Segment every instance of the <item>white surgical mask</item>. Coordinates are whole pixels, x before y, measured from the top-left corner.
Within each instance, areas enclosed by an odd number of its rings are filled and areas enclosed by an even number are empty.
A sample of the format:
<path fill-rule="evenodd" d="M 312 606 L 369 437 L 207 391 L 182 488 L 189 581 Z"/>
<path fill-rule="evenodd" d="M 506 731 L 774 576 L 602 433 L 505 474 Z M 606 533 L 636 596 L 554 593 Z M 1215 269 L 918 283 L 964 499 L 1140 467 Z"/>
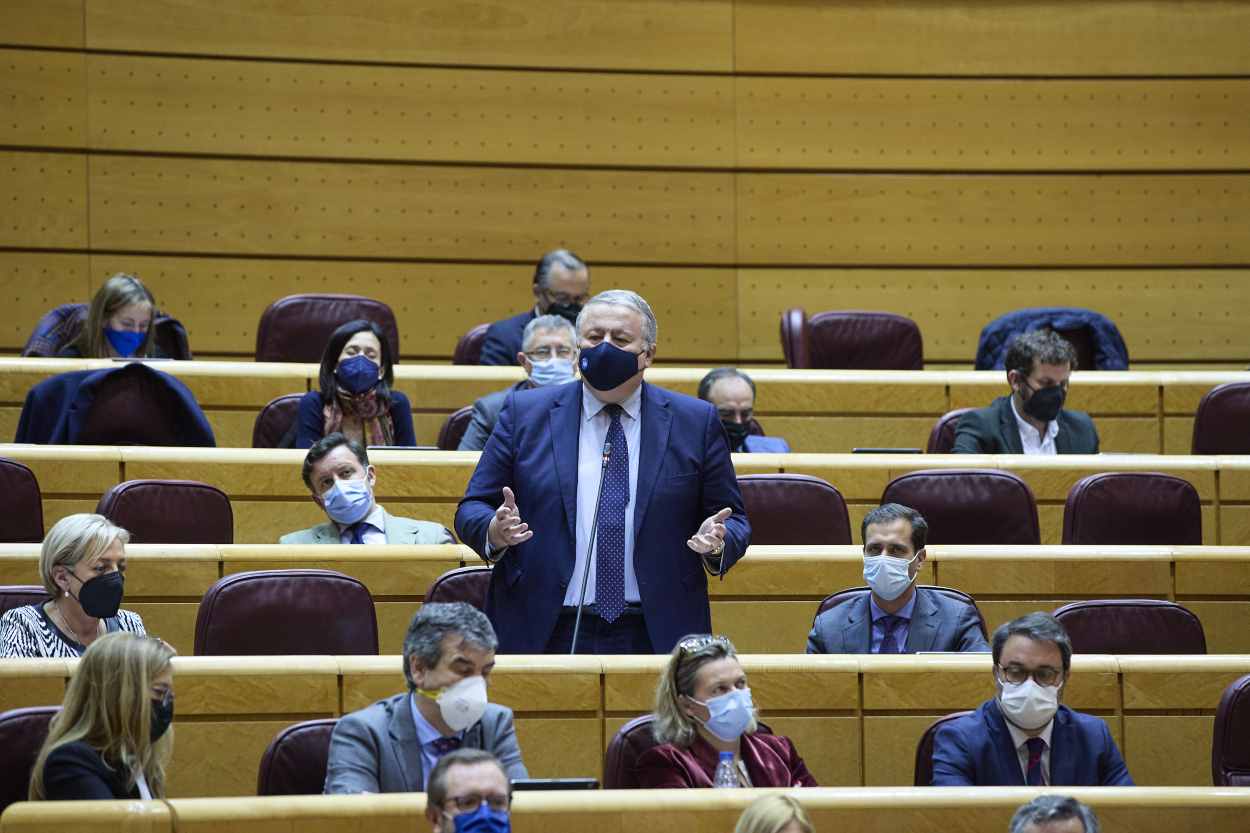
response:
<path fill-rule="evenodd" d="M 1042 686 L 1030 677 L 1018 684 L 1003 681 L 999 681 L 999 706 L 1004 716 L 1009 722 L 1026 731 L 1035 731 L 1041 729 L 1052 719 L 1058 708 L 1059 686 Z"/>
<path fill-rule="evenodd" d="M 479 675 L 466 677 L 443 689 L 435 696 L 434 692 L 418 689 L 421 695 L 435 699 L 444 722 L 454 731 L 463 731 L 480 720 L 488 704 L 487 689 L 485 678 Z"/>
<path fill-rule="evenodd" d="M 877 596 L 886 601 L 892 601 L 902 595 L 908 588 L 914 579 L 910 574 L 910 566 L 919 554 L 908 560 L 885 555 L 864 556 L 863 576 L 866 582 Z"/>
<path fill-rule="evenodd" d="M 541 387 L 562 384 L 572 381 L 574 377 L 574 370 L 572 360 L 564 358 L 554 357 L 549 359 L 540 361 L 531 361 L 531 369 L 529 377 L 534 386 Z"/>

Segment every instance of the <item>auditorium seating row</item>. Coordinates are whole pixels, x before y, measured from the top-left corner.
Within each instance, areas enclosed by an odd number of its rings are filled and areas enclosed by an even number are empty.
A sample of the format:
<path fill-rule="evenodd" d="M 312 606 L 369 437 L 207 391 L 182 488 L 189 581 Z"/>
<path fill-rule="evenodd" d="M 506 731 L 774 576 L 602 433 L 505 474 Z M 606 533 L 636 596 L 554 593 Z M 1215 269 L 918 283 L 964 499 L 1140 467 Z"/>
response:
<path fill-rule="evenodd" d="M 1008 391 L 1003 372 L 947 371 L 834 371 L 763 368 L 750 370 L 758 388 L 756 414 L 768 434 L 784 437 L 797 452 L 847 452 L 856 447 L 925 447 L 937 418 L 955 409 L 985 406 Z M 1202 396 L 1218 384 L 1250 380 L 1250 372 L 1079 372 L 1074 376 L 1067 406 L 1093 414 L 1100 432 L 1104 452 L 1184 454 L 1192 450 L 1194 416 Z M 175 375 L 192 390 L 209 419 L 220 447 L 251 448 L 256 418 L 267 403 L 279 397 L 316 388 L 318 367 L 310 364 L 198 362 L 160 362 L 158 368 Z M 414 404 L 414 423 L 419 443 L 433 445 L 449 415 L 487 393 L 505 388 L 521 377 L 520 369 L 401 364 L 395 368 L 396 385 Z M 0 358 L 0 437 L 14 437 L 24 395 L 34 384 L 60 372 L 115 366 L 107 361 Z M 650 382 L 692 395 L 706 370 L 657 367 L 647 372 Z"/>
<path fill-rule="evenodd" d="M 872 656 L 753 655 L 742 656 L 762 718 L 778 733 L 791 737 L 820 784 L 831 786 L 911 785 L 917 741 L 938 716 L 974 707 L 994 694 L 989 655 Z M 403 690 L 402 658 L 392 654 L 373 657 L 178 657 L 175 662 L 178 702 L 171 796 L 254 795 L 261 754 L 278 731 L 301 720 L 336 717 Z M 1105 718 L 1137 783 L 1143 786 L 1210 786 L 1213 719 L 1223 691 L 1234 680 L 1250 672 L 1250 655 L 1202 656 L 1135 656 L 1077 655 L 1063 699 L 1070 706 Z M 518 738 L 531 774 L 536 777 L 600 776 L 607 741 L 630 719 L 650 711 L 664 656 L 580 657 L 502 655 L 491 678 L 491 698 L 516 711 Z M 0 701 L 10 708 L 58 704 L 76 660 L 7 660 L 0 664 Z"/>
<path fill-rule="evenodd" d="M 1076 600 L 1107 598 L 1150 598 L 1176 601 L 1198 615 L 1210 654 L 1250 653 L 1250 548 L 1182 547 L 964 547 L 932 545 L 918 581 L 955 588 L 973 596 L 990 632 L 1001 623 L 1032 610 L 1052 610 Z M 465 546 L 368 548 L 338 547 L 130 545 L 125 607 L 141 614 L 149 631 L 171 642 L 184 655 L 192 653 L 201 597 L 219 578 L 245 571 L 281 569 L 324 569 L 337 571 L 362 582 L 373 597 L 381 651 L 397 651 L 410 618 L 437 577 L 458 567 L 482 562 Z M 729 635 L 744 652 L 802 653 L 819 602 L 831 593 L 862 585 L 862 557 L 859 547 L 753 547 L 725 578 L 708 582 L 714 630 Z M 0 545 L 0 585 L 38 585 L 38 545 Z"/>

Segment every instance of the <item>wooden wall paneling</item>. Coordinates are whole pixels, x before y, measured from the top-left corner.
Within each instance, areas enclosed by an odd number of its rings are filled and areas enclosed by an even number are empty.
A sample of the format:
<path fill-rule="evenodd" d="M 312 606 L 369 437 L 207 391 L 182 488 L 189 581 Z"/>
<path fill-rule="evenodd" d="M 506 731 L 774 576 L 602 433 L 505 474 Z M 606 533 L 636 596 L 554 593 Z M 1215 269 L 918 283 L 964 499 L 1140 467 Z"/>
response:
<path fill-rule="evenodd" d="M 85 303 L 89 300 L 86 256 L 46 253 L 0 252 L 0 286 L 9 289 L 6 297 L 9 313 L 0 324 L 0 348 L 17 355 L 33 333 L 38 320 L 53 308 L 65 303 Z M 0 378 L 0 398 L 10 402 L 9 394 L 16 391 L 8 379 Z M 23 388 L 16 402 L 20 404 L 26 392 Z"/>
<path fill-rule="evenodd" d="M 79 154 L 64 154 L 0 151 L 0 246 L 39 248 L 84 248 L 87 244 L 87 157 Z"/>
<path fill-rule="evenodd" d="M 0 0 L 0 17 L 6 22 L 0 33 L 0 43 L 6 46 L 34 46 L 43 47 L 82 48 L 84 44 L 84 0 Z"/>
<path fill-rule="evenodd" d="M 729 174 L 443 167 L 103 156 L 92 159 L 92 247 L 182 253 L 460 258 L 470 251 L 485 259 L 535 259 L 536 254 L 557 246 L 573 247 L 592 259 L 680 263 L 729 262 L 733 256 L 733 187 Z"/>
<path fill-rule="evenodd" d="M 314 11 L 296 15 L 281 3 L 232 0 L 222 3 L 170 0 L 91 1 L 87 7 L 87 45 L 94 49 L 321 60 L 584 69 L 588 68 L 729 71 L 732 67 L 732 4 L 727 0 L 707 0 L 695 3 L 669 0 L 624 4 L 603 0 L 539 0 L 523 3 L 493 1 L 467 5 L 451 0 L 381 0 L 364 8 L 347 0 L 318 3 Z"/>
<path fill-rule="evenodd" d="M 4 710 L 37 706 L 58 705 L 64 701 L 64 689 L 70 675 L 68 662 L 62 659 L 38 658 L 8 659 L 0 665 L 0 700 L 4 705 Z"/>
<path fill-rule="evenodd" d="M 959 5 L 941 0 L 902 4 L 879 0 L 849 4 L 831 4 L 810 0 L 778 4 L 762 0 L 739 0 L 735 4 L 735 69 L 739 72 L 929 75 L 1131 75 L 1240 75 L 1250 72 L 1250 60 L 1240 36 L 1250 25 L 1250 10 L 1243 5 L 1204 0 L 1182 3 L 1165 0 L 1100 0 L 1075 7 L 1060 0 L 1024 3 L 999 2 L 979 4 L 974 15 Z"/>
<path fill-rule="evenodd" d="M 738 175 L 738 261 L 745 264 L 830 264 L 1031 266 L 1035 265 L 1244 264 L 1250 249 L 1250 176 L 1239 174 L 1183 175 L 966 175 L 762 174 L 746 173 Z"/>
<path fill-rule="evenodd" d="M 724 76 L 527 72 L 453 68 L 369 67 L 318 64 L 92 55 L 90 59 L 93 148 L 266 156 L 577 165 L 649 165 L 729 167 L 734 161 L 733 82 Z"/>
<path fill-rule="evenodd" d="M 166 802 L 159 800 L 126 800 L 122 801 L 95 802 L 89 808 L 74 802 L 20 802 L 21 808 L 12 813 L 6 813 L 0 824 L 5 833 L 56 833 L 63 830 L 72 829 L 86 833 L 110 833 L 117 830 L 125 830 L 137 833 L 174 833 L 175 828 L 172 810 Z"/>
<path fill-rule="evenodd" d="M 81 53 L 14 50 L 0 50 L 0 102 L 4 102 L 4 116 L 0 118 L 0 144 L 48 147 L 83 147 L 86 143 L 86 92 L 85 59 Z"/>
<path fill-rule="evenodd" d="M 801 168 L 1010 170 L 1225 169 L 1244 166 L 1250 155 L 1250 136 L 1244 115 L 1250 108 L 1250 83 L 1243 79 L 972 79 L 739 77 L 737 85 L 739 165 L 763 168 Z"/>

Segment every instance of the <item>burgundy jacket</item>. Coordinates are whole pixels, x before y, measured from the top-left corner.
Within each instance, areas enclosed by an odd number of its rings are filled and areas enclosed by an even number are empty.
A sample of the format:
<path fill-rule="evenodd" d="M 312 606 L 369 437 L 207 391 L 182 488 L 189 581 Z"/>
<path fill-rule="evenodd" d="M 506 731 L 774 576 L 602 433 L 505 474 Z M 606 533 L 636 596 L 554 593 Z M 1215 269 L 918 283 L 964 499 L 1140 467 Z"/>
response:
<path fill-rule="evenodd" d="M 719 758 L 717 751 L 701 736 L 697 736 L 688 750 L 670 743 L 651 748 L 641 755 L 636 764 L 638 785 L 644 788 L 709 788 L 713 786 L 713 777 Z M 789 738 L 760 732 L 742 735 L 740 746 L 741 756 L 754 787 L 814 787 L 818 786 Z"/>

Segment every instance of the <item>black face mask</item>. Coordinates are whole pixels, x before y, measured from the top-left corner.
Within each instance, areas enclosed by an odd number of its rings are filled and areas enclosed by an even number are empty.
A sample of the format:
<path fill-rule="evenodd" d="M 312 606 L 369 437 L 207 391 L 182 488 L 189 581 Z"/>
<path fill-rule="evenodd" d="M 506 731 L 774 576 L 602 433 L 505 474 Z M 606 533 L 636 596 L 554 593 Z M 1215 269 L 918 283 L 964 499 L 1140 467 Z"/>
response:
<path fill-rule="evenodd" d="M 117 616 L 124 594 L 124 575 L 119 571 L 115 571 L 97 576 L 83 583 L 76 598 L 85 613 L 89 616 L 100 619 L 107 619 Z M 69 574 L 77 579 L 74 573 Z"/>
<path fill-rule="evenodd" d="M 556 315 L 566 319 L 571 323 L 576 324 L 576 320 L 583 307 L 579 304 L 564 304 L 554 303 L 547 307 L 546 314 L 551 315 Z"/>
<path fill-rule="evenodd" d="M 174 698 L 171 692 L 163 700 L 151 700 L 151 727 L 150 740 L 154 743 L 165 734 L 172 722 L 174 715 Z"/>
<path fill-rule="evenodd" d="M 737 422 L 721 420 L 722 424 L 728 436 L 731 450 L 735 451 L 741 448 L 749 432 L 749 424 Z"/>
<path fill-rule="evenodd" d="M 1024 386 L 1032 392 L 1029 399 L 1024 402 L 1024 413 L 1042 422 L 1049 422 L 1055 420 L 1062 409 L 1066 399 L 1066 391 L 1063 387 L 1058 385 L 1034 390 L 1025 381 Z"/>

